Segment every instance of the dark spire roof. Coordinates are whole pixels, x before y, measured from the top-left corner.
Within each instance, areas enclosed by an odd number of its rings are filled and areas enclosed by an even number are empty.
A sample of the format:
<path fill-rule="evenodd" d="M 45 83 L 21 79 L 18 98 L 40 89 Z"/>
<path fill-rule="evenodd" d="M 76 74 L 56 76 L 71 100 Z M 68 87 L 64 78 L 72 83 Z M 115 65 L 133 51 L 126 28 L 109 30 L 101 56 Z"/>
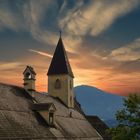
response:
<path fill-rule="evenodd" d="M 73 73 L 71 69 L 69 61 L 67 56 L 66 51 L 64 47 L 63 42 L 61 36 L 60 36 L 57 46 L 52 59 L 47 75 L 51 75 L 62 74 L 67 74 L 73 77 L 74 77 Z"/>
<path fill-rule="evenodd" d="M 24 74 L 28 68 L 32 74 L 36 75 L 35 71 L 34 71 L 33 67 L 29 66 L 27 66 L 23 73 Z"/>

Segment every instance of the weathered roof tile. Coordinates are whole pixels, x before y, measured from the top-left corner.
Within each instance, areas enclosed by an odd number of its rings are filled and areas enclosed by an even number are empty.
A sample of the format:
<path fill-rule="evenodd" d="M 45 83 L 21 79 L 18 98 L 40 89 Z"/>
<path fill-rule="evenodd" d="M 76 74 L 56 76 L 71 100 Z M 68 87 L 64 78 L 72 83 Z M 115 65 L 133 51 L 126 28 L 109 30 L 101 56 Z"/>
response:
<path fill-rule="evenodd" d="M 27 91 L 25 91 L 21 88 L 20 88 L 13 86 L 8 85 L 0 84 L 0 139 L 4 139 L 8 140 L 15 139 L 20 139 L 20 140 L 24 139 L 28 140 L 35 139 L 43 140 L 48 139 L 46 140 L 58 139 L 62 140 L 69 139 L 74 139 L 79 140 L 77 139 L 83 140 L 81 139 L 94 140 L 102 140 L 102 138 L 98 133 L 91 125 L 87 120 L 84 115 L 79 112 L 75 109 L 70 109 L 65 106 L 58 100 L 48 95 L 35 92 L 35 98 L 38 104 L 47 104 L 52 103 L 55 105 L 56 109 L 55 116 L 56 128 L 50 128 L 45 121 L 38 111 L 33 111 L 30 106 L 33 102 L 32 103 L 32 98 L 28 98 L 25 93 Z M 70 115 L 70 112 L 72 112 L 72 115 Z"/>

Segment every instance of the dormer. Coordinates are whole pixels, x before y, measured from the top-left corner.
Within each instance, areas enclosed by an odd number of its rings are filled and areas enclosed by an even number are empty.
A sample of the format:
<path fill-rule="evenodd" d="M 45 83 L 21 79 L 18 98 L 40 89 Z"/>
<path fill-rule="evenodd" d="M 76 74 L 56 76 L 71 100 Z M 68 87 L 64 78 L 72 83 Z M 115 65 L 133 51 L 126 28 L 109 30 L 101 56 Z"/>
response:
<path fill-rule="evenodd" d="M 35 103 L 37 104 L 33 104 L 32 109 L 33 110 L 38 112 L 46 121 L 50 127 L 56 126 L 55 125 L 55 116 L 56 108 L 54 104 L 52 103 Z"/>

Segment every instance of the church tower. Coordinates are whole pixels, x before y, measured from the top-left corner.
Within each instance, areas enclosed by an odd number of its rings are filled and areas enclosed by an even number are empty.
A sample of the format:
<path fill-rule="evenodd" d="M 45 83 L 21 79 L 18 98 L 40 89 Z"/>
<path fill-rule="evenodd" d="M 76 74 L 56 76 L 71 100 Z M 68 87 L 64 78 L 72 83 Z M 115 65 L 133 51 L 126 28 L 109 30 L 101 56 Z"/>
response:
<path fill-rule="evenodd" d="M 47 74 L 48 76 L 48 91 L 49 95 L 56 97 L 59 97 L 68 107 L 73 108 L 74 106 L 74 101 L 73 84 L 73 80 L 74 76 L 68 59 L 65 48 L 64 47 L 62 39 L 60 34 L 60 37 L 55 51 L 53 57 Z"/>

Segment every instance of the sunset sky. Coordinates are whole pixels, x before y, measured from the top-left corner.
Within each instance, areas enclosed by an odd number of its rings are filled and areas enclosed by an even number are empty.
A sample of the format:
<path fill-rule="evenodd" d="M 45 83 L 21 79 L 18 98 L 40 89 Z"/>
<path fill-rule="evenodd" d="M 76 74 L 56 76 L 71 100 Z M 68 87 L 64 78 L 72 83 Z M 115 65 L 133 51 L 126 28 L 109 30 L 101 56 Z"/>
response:
<path fill-rule="evenodd" d="M 23 82 L 23 77 L 22 73 L 27 65 L 32 65 L 37 74 L 36 87 L 38 91 L 47 91 L 47 73 L 51 60 L 53 54 L 59 38 L 59 30 L 62 30 L 62 34 L 63 42 L 67 51 L 75 78 L 75 86 L 80 85 L 90 85 L 106 91 L 112 93 L 125 95 L 132 92 L 140 92 L 140 0 L 0 0 L 0 82 L 22 86 Z"/>

